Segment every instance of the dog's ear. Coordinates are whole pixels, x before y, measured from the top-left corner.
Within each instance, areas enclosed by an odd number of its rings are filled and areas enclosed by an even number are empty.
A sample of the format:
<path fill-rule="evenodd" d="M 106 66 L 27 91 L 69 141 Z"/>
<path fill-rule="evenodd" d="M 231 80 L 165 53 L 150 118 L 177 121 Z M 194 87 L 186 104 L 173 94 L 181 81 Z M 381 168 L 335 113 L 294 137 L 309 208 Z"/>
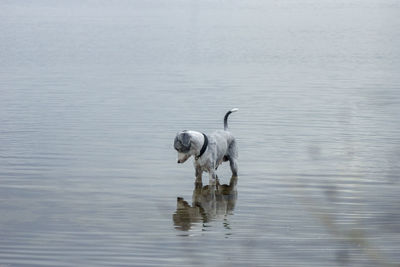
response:
<path fill-rule="evenodd" d="M 185 132 L 181 134 L 181 141 L 183 146 L 189 148 L 190 148 L 190 135 L 187 133 Z"/>
<path fill-rule="evenodd" d="M 189 134 L 185 132 L 178 133 L 174 141 L 174 146 L 177 151 L 182 152 L 188 152 L 190 149 L 191 144 L 190 141 L 190 134 Z"/>

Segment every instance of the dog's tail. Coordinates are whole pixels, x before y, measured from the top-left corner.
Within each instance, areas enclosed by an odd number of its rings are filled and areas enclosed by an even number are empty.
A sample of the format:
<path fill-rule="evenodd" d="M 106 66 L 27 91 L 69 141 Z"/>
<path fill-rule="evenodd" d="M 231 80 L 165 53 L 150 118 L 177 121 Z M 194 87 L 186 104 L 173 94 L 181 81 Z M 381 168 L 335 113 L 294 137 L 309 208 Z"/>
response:
<path fill-rule="evenodd" d="M 227 130 L 228 128 L 228 118 L 231 113 L 238 111 L 238 108 L 234 108 L 232 109 L 225 114 L 224 119 L 224 130 Z"/>

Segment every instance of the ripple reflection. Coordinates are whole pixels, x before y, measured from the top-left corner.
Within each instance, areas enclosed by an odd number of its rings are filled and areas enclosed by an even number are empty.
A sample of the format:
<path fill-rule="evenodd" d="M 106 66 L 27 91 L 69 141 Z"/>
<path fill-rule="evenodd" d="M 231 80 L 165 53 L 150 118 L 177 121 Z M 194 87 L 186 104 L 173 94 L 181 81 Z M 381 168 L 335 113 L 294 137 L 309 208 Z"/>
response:
<path fill-rule="evenodd" d="M 190 230 L 193 226 L 199 223 L 206 223 L 215 220 L 226 220 L 225 219 L 227 215 L 231 215 L 235 206 L 237 198 L 237 184 L 238 176 L 232 176 L 230 180 L 229 184 L 220 184 L 218 179 L 216 185 L 208 185 L 204 186 L 201 182 L 195 184 L 192 197 L 192 205 L 191 205 L 181 197 L 177 197 L 177 209 L 173 216 L 173 220 L 176 230 L 186 231 Z M 229 223 L 224 222 L 224 227 L 229 227 Z"/>

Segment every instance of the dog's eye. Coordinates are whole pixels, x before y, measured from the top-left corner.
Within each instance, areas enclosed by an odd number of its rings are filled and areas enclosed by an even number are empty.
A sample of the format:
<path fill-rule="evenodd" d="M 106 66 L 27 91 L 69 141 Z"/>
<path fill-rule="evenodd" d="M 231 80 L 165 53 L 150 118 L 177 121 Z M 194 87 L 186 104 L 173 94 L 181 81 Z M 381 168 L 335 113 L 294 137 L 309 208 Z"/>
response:
<path fill-rule="evenodd" d="M 188 146 L 184 146 L 181 142 L 177 142 L 175 146 L 174 147 L 178 152 L 185 153 L 189 151 L 190 149 L 190 145 Z"/>
<path fill-rule="evenodd" d="M 178 140 L 174 143 L 174 146 L 175 150 L 179 151 L 177 152 L 182 152 L 183 147 L 181 142 Z"/>

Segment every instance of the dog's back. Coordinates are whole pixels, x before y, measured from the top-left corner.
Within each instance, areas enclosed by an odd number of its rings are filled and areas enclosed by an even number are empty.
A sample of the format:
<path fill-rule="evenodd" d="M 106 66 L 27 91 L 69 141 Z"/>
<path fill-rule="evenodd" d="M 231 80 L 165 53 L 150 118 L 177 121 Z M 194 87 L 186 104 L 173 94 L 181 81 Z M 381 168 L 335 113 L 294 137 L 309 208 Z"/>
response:
<path fill-rule="evenodd" d="M 221 130 L 220 130 L 213 132 L 210 136 L 210 142 L 209 144 L 210 148 L 216 152 L 215 159 L 216 167 L 222 163 L 224 161 L 237 159 L 238 155 L 235 138 L 234 137 L 229 131 Z"/>

